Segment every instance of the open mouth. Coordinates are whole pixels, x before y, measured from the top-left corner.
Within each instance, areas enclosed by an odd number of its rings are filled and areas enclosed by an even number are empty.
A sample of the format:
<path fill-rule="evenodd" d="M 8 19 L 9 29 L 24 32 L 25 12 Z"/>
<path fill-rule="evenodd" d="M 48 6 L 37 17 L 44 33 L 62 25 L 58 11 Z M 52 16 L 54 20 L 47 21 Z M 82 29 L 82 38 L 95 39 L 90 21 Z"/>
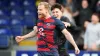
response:
<path fill-rule="evenodd" d="M 40 13 L 38 13 L 38 15 L 43 15 Z"/>

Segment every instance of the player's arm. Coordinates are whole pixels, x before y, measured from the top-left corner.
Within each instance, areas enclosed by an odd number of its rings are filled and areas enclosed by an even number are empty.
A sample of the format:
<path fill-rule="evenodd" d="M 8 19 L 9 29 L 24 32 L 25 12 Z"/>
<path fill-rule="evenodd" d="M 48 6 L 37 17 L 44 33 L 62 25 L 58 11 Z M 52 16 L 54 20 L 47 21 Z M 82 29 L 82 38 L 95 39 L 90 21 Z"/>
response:
<path fill-rule="evenodd" d="M 71 24 L 70 23 L 62 21 L 66 27 L 66 29 L 68 25 L 70 28 Z"/>
<path fill-rule="evenodd" d="M 64 16 L 62 16 L 61 20 L 64 24 L 66 27 L 67 29 L 67 25 L 69 28 L 71 26 L 70 22 L 68 18 Z"/>
<path fill-rule="evenodd" d="M 27 38 L 28 38 L 36 36 L 38 29 L 37 31 L 37 26 L 34 26 L 34 30 L 27 34 L 22 36 L 16 36 L 16 42 L 20 42 L 26 39 Z"/>
<path fill-rule="evenodd" d="M 69 31 L 68 31 L 65 29 L 63 29 L 62 32 L 66 38 L 74 47 L 74 48 L 78 48 L 72 36 Z"/>
<path fill-rule="evenodd" d="M 34 26 L 34 30 L 27 34 L 23 36 L 25 39 L 27 38 L 36 36 L 37 32 L 37 26 Z"/>
<path fill-rule="evenodd" d="M 64 24 L 66 27 L 67 28 L 68 26 L 68 29 L 72 29 L 73 30 L 77 28 L 76 23 L 75 25 L 72 21 L 71 23 L 70 20 L 66 17 L 64 15 L 62 19 L 61 17 L 61 20 Z"/>
<path fill-rule="evenodd" d="M 62 31 L 62 32 L 68 41 L 73 45 L 75 49 L 75 53 L 78 54 L 80 53 L 80 51 L 73 38 L 71 34 L 64 28 Z"/>
<path fill-rule="evenodd" d="M 69 42 L 73 45 L 75 49 L 75 53 L 78 54 L 80 53 L 80 51 L 74 40 L 72 36 L 66 29 L 64 25 L 61 21 L 57 20 L 56 21 L 56 25 L 61 31 Z"/>

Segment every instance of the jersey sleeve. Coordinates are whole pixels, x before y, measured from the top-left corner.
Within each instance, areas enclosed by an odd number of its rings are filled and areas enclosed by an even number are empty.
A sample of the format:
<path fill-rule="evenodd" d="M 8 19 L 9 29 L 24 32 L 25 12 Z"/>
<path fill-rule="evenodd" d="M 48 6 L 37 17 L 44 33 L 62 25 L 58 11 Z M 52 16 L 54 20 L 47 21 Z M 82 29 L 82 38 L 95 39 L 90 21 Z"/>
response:
<path fill-rule="evenodd" d="M 57 19 L 55 19 L 55 21 L 56 27 L 62 31 L 64 28 L 65 30 L 65 27 L 63 23 L 61 23 L 63 22 Z"/>

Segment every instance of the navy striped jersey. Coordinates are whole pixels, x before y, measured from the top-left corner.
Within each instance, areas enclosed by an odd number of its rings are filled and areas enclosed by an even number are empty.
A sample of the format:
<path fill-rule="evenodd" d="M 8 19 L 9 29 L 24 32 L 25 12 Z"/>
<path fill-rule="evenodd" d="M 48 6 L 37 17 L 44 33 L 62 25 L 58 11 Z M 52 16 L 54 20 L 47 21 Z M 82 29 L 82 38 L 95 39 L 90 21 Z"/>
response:
<path fill-rule="evenodd" d="M 37 25 L 38 29 L 38 40 L 37 41 L 38 51 L 50 51 L 50 48 L 57 48 L 57 44 L 55 44 L 55 41 L 57 37 L 56 38 L 55 30 L 58 29 L 60 30 L 58 31 L 62 31 L 65 27 L 63 23 L 59 20 L 53 17 L 48 17 L 50 18 L 44 19 L 40 18 L 42 19 L 38 19 Z"/>

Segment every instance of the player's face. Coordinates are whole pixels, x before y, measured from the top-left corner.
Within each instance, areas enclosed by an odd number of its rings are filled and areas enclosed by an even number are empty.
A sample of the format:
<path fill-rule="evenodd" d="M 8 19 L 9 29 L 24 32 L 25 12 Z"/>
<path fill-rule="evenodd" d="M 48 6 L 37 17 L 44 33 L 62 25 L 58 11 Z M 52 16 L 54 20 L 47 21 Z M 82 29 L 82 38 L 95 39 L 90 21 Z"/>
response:
<path fill-rule="evenodd" d="M 58 18 L 62 16 L 62 13 L 60 9 L 56 8 L 52 10 L 52 15 Z"/>
<path fill-rule="evenodd" d="M 44 6 L 45 5 L 39 5 L 38 8 L 38 18 L 44 18 L 46 14 L 47 10 Z"/>
<path fill-rule="evenodd" d="M 93 22 L 91 23 L 98 23 L 99 22 L 99 18 L 95 15 L 92 15 L 91 21 Z"/>

